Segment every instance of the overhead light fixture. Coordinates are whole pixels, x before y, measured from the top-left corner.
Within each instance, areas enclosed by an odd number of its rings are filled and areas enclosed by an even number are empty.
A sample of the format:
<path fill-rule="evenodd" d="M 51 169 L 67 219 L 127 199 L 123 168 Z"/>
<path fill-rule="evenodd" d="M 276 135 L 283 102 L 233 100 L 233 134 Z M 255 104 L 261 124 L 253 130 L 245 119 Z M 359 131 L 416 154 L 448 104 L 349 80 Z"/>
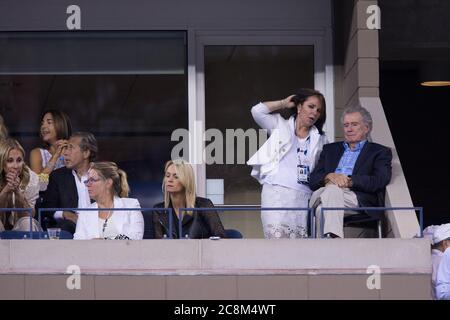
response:
<path fill-rule="evenodd" d="M 450 86 L 450 60 L 437 60 L 433 61 L 425 61 L 420 64 L 420 84 L 423 86 L 433 87 Z"/>

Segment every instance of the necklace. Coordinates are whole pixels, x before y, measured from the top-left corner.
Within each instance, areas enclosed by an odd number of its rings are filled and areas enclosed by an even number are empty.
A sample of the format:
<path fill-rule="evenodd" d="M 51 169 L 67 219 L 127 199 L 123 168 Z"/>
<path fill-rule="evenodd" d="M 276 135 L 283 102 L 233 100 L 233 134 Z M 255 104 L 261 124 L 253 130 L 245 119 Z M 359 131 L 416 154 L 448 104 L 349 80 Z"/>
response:
<path fill-rule="evenodd" d="M 112 214 L 112 210 L 110 210 L 103 224 L 102 231 L 102 233 L 103 235 L 107 226 L 108 220 L 111 218 Z"/>

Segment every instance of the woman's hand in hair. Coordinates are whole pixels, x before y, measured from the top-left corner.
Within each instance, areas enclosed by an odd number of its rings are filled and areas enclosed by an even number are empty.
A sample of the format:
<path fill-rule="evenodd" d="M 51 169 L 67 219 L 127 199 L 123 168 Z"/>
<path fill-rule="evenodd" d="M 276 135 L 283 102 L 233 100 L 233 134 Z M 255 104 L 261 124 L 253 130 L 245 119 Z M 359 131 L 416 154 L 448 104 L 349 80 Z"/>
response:
<path fill-rule="evenodd" d="M 264 105 L 266 105 L 270 112 L 271 112 L 282 109 L 291 108 L 295 106 L 294 102 L 291 101 L 291 99 L 296 95 L 292 95 L 280 100 L 263 102 Z"/>
<path fill-rule="evenodd" d="M 290 100 L 296 95 L 291 95 L 281 100 L 281 108 L 284 109 L 291 108 L 295 106 L 295 103 Z"/>

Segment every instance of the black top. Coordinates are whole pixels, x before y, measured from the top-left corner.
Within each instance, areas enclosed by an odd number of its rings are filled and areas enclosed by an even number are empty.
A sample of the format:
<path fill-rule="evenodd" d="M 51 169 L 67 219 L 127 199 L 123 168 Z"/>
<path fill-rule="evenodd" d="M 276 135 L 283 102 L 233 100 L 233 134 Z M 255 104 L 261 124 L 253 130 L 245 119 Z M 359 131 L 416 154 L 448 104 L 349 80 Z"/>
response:
<path fill-rule="evenodd" d="M 187 234 L 190 239 L 197 239 L 208 238 L 214 235 L 225 239 L 225 231 L 218 214 L 216 210 L 206 211 L 195 211 L 190 215 L 183 211 L 182 230 L 182 238 L 186 237 Z M 158 211 L 153 213 L 154 236 L 157 240 L 163 238 L 163 234 L 169 235 L 169 219 L 168 212 Z M 195 204 L 195 208 L 214 208 L 213 203 L 208 198 L 196 197 Z M 172 234 L 173 238 L 179 238 L 179 220 L 174 210 L 172 210 L 173 223 L 172 228 Z M 153 206 L 156 208 L 164 208 L 164 201 Z M 170 202 L 170 208 L 173 208 Z"/>
<path fill-rule="evenodd" d="M 43 196 L 43 202 L 42 207 L 47 208 L 74 208 L 78 207 L 78 194 L 74 176 L 73 175 L 72 170 L 65 167 L 63 167 L 53 171 L 49 177 L 49 181 L 47 189 Z M 46 211 L 43 215 L 48 218 L 53 219 L 54 212 Z"/>

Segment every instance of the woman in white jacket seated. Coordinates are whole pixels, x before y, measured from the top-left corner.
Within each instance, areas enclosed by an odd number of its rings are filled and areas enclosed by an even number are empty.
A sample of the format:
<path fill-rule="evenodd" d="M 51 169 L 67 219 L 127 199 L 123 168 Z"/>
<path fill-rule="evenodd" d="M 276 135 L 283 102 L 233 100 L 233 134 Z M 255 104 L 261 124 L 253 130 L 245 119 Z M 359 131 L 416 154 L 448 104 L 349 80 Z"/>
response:
<path fill-rule="evenodd" d="M 312 192 L 309 187 L 309 176 L 317 162 L 322 148 L 328 141 L 322 130 L 326 117 L 326 106 L 324 97 L 320 92 L 310 89 L 301 89 L 298 93 L 278 101 L 270 101 L 257 104 L 251 110 L 253 118 L 260 127 L 268 130 L 270 137 L 258 151 L 246 163 L 253 166 L 252 175 L 263 185 L 261 197 L 261 206 L 264 207 L 307 208 L 309 199 Z M 278 210 L 274 211 L 261 211 L 261 217 L 265 238 L 303 238 L 308 236 L 307 227 L 307 211 Z M 282 109 L 290 109 L 292 115 L 286 120 L 278 113 L 271 113 Z"/>
<path fill-rule="evenodd" d="M 84 182 L 87 186 L 90 197 L 96 201 L 90 208 L 99 208 L 100 210 L 90 211 L 79 211 L 74 239 L 142 239 L 144 231 L 144 222 L 142 214 L 140 210 L 101 210 L 103 208 L 107 209 L 132 208 L 141 208 L 138 199 L 127 198 L 129 191 L 126 172 L 118 168 L 114 162 L 96 162 L 92 166 L 88 173 L 88 180 Z"/>

